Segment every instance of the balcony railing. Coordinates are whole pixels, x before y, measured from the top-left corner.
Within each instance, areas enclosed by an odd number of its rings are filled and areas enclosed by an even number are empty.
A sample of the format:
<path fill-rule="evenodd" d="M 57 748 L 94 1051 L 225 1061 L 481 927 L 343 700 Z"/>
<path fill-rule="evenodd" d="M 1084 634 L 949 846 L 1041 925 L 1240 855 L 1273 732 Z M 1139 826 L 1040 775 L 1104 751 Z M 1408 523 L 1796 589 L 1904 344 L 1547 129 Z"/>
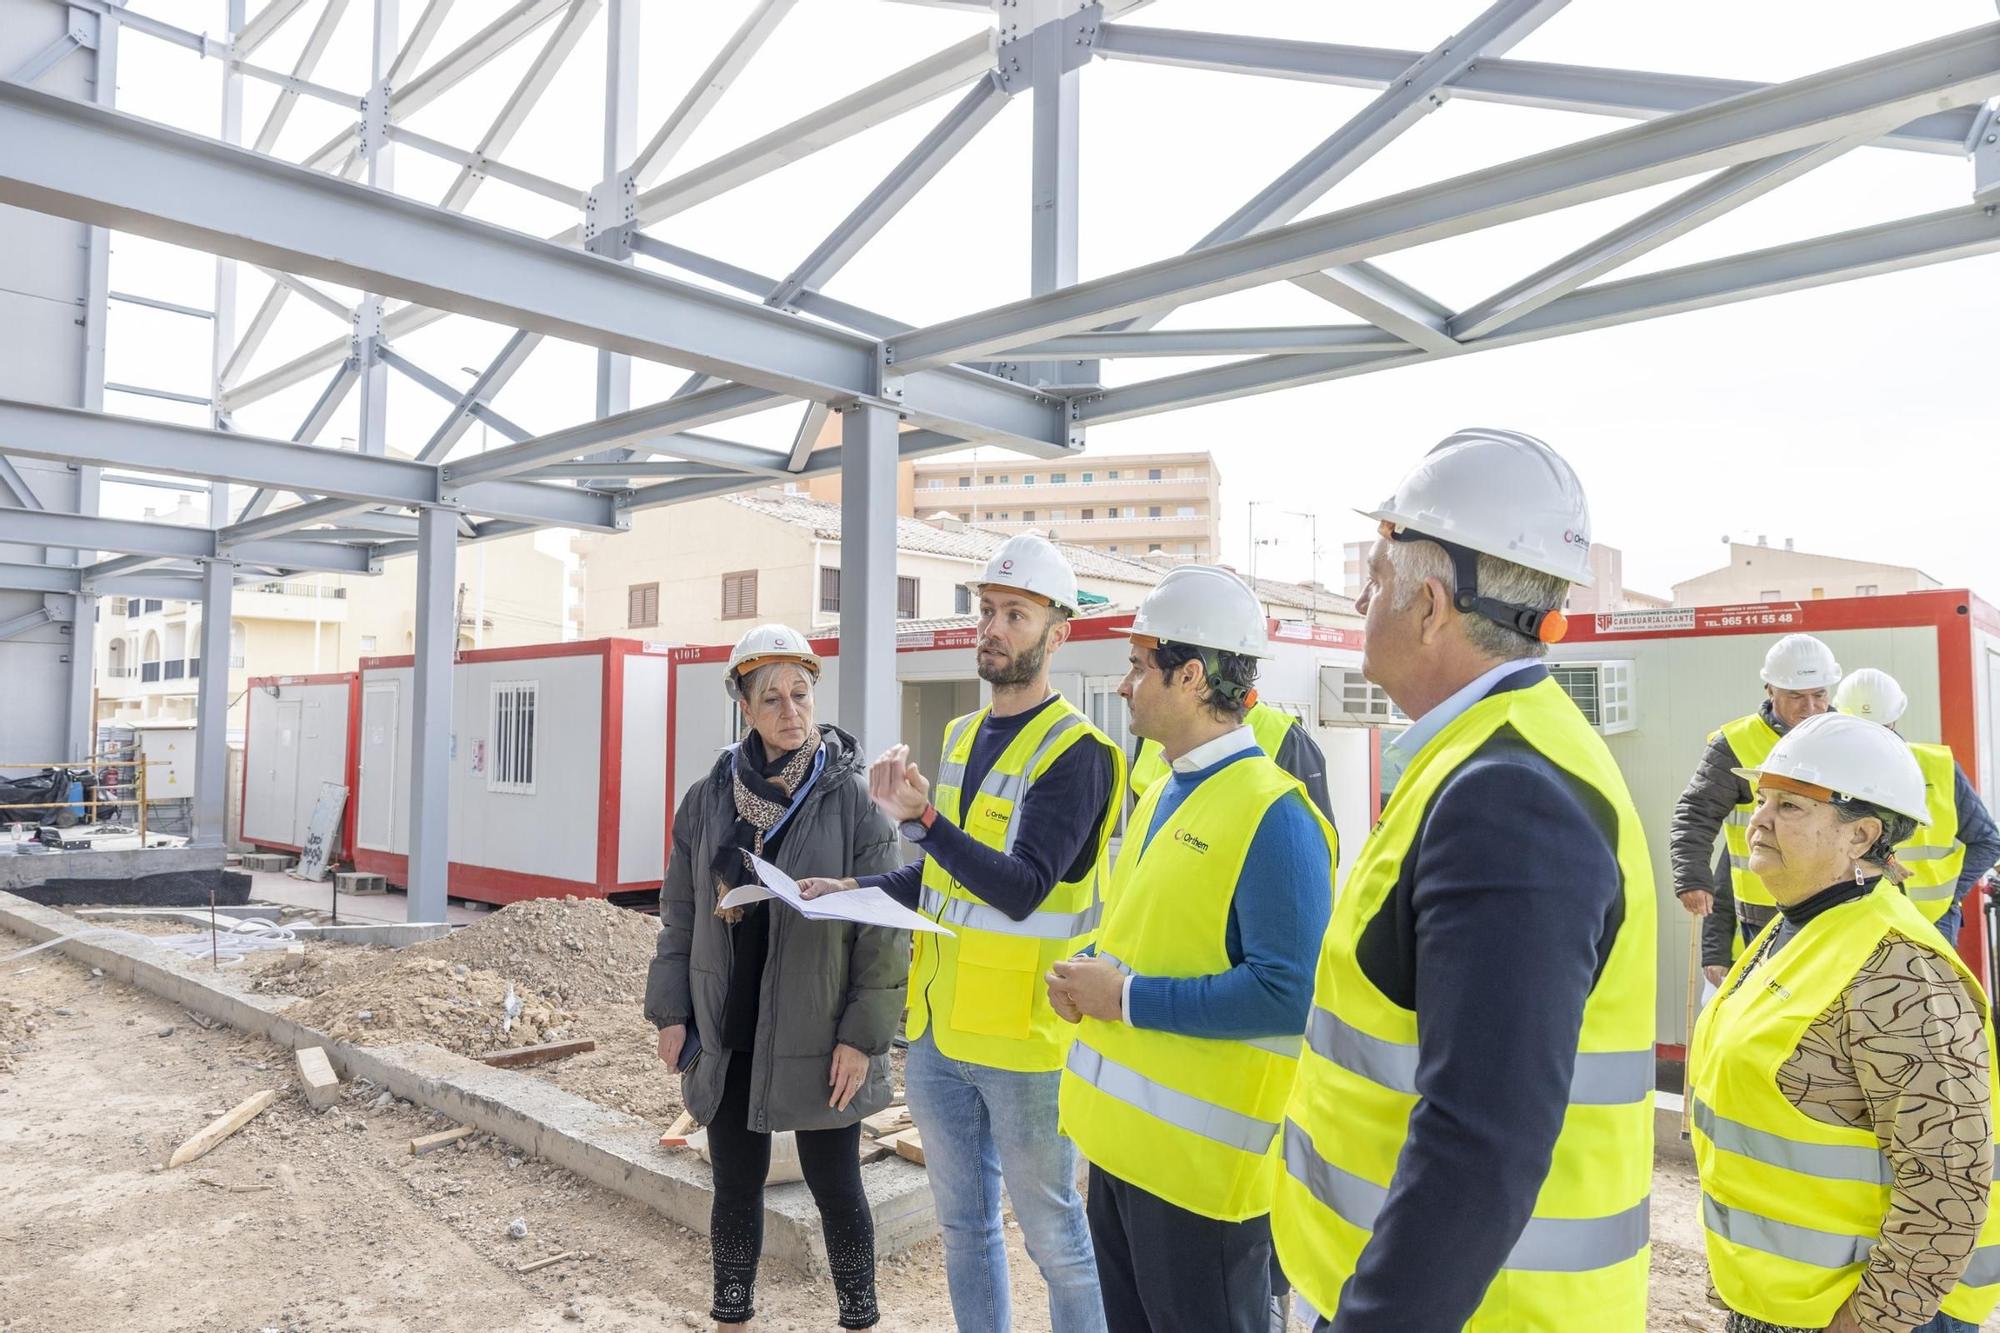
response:
<path fill-rule="evenodd" d="M 929 495 L 935 492 L 967 492 L 991 490 L 1025 490 L 1037 492 L 1068 486 L 1085 487 L 1165 486 L 1169 485 L 1206 486 L 1211 479 L 1206 477 L 1170 477 L 1152 478 L 1119 476 L 1115 478 L 1097 474 L 1087 481 L 1077 475 L 1064 482 L 1052 482 L 1041 476 L 1032 484 L 1016 480 L 987 482 L 976 480 L 965 486 L 958 485 L 955 480 L 948 482 L 930 478 L 915 489 L 919 495 Z"/>
<path fill-rule="evenodd" d="M 345 599 L 347 591 L 346 587 L 336 586 L 322 587 L 309 582 L 299 581 L 284 581 L 256 585 L 254 591 L 281 595 L 305 597 L 319 597 L 333 599 Z"/>
<path fill-rule="evenodd" d="M 139 668 L 135 666 L 115 666 L 107 668 L 105 674 L 108 679 L 136 679 L 139 675 Z"/>

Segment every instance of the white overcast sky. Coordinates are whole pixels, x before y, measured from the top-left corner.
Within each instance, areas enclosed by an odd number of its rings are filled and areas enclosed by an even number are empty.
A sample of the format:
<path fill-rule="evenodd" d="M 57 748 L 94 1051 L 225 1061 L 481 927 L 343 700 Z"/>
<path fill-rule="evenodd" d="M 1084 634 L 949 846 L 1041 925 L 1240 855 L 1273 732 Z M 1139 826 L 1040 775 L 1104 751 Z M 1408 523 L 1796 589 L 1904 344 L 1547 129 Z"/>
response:
<path fill-rule="evenodd" d="M 1206 448 L 1223 468 L 1226 555 L 1244 558 L 1249 502 L 1258 500 L 1263 571 L 1304 577 L 1310 559 L 1304 510 L 1318 513 L 1322 577 L 1337 583 L 1341 542 L 1368 535 L 1352 507 L 1377 501 L 1424 448 L 1462 424 L 1504 425 L 1540 434 L 1577 465 L 1591 498 L 1597 539 L 1623 548 L 1627 585 L 1654 591 L 1720 563 L 1724 535 L 1792 537 L 1803 550 L 1904 562 L 2000 598 L 1995 492 L 2000 479 L 2000 255 L 1097 428 L 1091 452 Z M 1088 278 L 1180 252 L 1370 100 L 1365 90 L 1098 60 L 1083 73 L 1082 274 Z M 1991 0 L 1686 0 L 1670 7 L 1578 0 L 1509 52 L 1519 58 L 1764 80 L 1787 79 L 1996 19 Z M 1029 109 L 1009 107 L 826 290 L 916 324 L 1026 295 Z M 802 0 L 674 165 L 689 168 L 979 29 L 977 16 L 872 0 Z M 662 237 L 771 275 L 784 275 L 950 105 L 955 93 L 658 226 Z M 1856 152 L 1638 261 L 1631 274 L 1960 205 L 1970 198 L 1972 167 L 1960 158 L 1870 148 Z M 1321 213 L 1622 127 L 1628 121 L 1456 101 L 1428 117 L 1317 204 Z M 1425 50 L 1480 11 L 1480 1 L 1158 0 L 1131 23 Z M 1687 181 L 1383 258 L 1390 271 L 1460 309 L 1687 185 Z M 601 15 L 502 160 L 583 187 L 599 175 L 604 57 Z M 749 8 L 747 0 L 646 0 L 639 137 L 647 139 Z M 121 50 L 120 106 L 201 133 L 216 132 L 217 63 L 133 34 Z M 209 363 L 204 333 L 174 315 L 114 306 L 109 378 L 200 393 Z M 591 415 L 593 353 L 547 342 L 496 404 L 529 430 L 551 430 Z M 547 27 L 407 122 L 432 137 L 470 148 L 551 29 Z M 207 257 L 123 236 L 115 249 L 113 286 L 205 307 L 213 278 Z M 1167 326 L 1349 322 L 1346 314 L 1284 284 L 1182 309 Z M 454 318 L 398 342 L 402 352 L 456 383 L 495 352 L 507 331 Z M 550 234 L 577 220 L 553 202 L 489 180 L 468 212 L 527 232 Z M 365 83 L 370 3 L 353 0 L 315 79 L 358 92 Z M 329 315 L 293 299 L 252 374 L 344 332 Z M 391 446 L 414 451 L 434 429 L 443 403 L 392 374 Z M 239 429 L 288 436 L 319 392 L 315 381 L 241 411 Z M 277 145 L 301 157 L 341 127 L 337 109 L 303 101 Z M 456 170 L 404 147 L 395 155 L 398 188 L 435 200 Z M 131 8 L 192 28 L 222 30 L 220 0 L 135 0 Z M 256 58 L 289 70 L 322 2 L 313 0 Z M 432 58 L 491 20 L 499 0 L 460 0 Z M 789 437 L 794 408 L 715 428 L 759 445 Z M 639 365 L 634 402 L 665 398 L 685 376 L 670 366 Z M 112 394 L 109 410 L 198 420 L 202 410 Z M 1107 380 L 1124 383 L 1201 362 L 1107 363 Z M 248 82 L 246 124 L 253 136 L 273 100 L 269 85 Z M 106 503 L 129 512 L 171 497 L 127 490 Z M 245 271 L 242 318 L 262 296 L 264 279 Z M 353 400 L 321 442 L 355 435 Z M 401 0 L 405 29 L 423 5 Z"/>

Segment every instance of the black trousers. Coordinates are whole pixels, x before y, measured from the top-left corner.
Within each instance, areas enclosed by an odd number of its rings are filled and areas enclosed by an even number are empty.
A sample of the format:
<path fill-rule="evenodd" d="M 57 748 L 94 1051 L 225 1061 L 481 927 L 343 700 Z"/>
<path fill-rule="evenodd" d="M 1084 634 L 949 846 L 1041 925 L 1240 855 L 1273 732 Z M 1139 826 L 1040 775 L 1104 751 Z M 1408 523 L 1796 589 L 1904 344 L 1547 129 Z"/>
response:
<path fill-rule="evenodd" d="M 747 1129 L 752 1055 L 746 1051 L 732 1051 L 719 1110 L 707 1129 L 714 1184 L 710 1223 L 715 1295 L 711 1318 L 724 1323 L 745 1323 L 754 1317 L 754 1286 L 763 1237 L 763 1188 L 770 1167 L 771 1135 Z M 842 1329 L 867 1329 L 878 1324 L 873 1223 L 860 1178 L 859 1123 L 843 1128 L 796 1133 L 803 1175 L 820 1213 Z"/>
<path fill-rule="evenodd" d="M 1110 1333 L 1268 1333 L 1271 1294 L 1271 1240 L 1268 1216 L 1235 1223 L 1214 1220 L 1178 1207 L 1093 1165 L 1090 1170 L 1087 1213 Z"/>

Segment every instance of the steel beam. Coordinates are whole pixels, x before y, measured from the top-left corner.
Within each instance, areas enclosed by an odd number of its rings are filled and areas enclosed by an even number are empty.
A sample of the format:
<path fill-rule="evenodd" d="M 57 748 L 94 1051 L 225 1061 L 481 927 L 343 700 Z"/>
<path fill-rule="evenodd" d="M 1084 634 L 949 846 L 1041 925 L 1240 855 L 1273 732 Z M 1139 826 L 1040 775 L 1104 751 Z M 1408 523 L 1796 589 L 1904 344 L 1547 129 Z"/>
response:
<path fill-rule="evenodd" d="M 840 725 L 859 740 L 865 756 L 878 756 L 894 743 L 901 726 L 896 669 L 897 569 L 896 517 L 897 419 L 892 411 L 876 405 L 858 404 L 843 411 L 841 459 L 841 665 L 838 700 Z"/>
<path fill-rule="evenodd" d="M 481 160 L 504 154 L 596 15 L 604 0 L 570 0 L 569 6 L 555 26 L 541 50 L 530 63 L 473 150 Z M 462 169 L 440 200 L 440 207 L 455 211 L 465 208 L 485 178 L 469 166 Z"/>
<path fill-rule="evenodd" d="M 236 566 L 223 560 L 210 560 L 201 567 L 202 609 L 199 631 L 199 651 L 202 667 L 196 685 L 196 738 L 192 846 L 221 847 L 226 840 L 225 824 L 229 690 L 229 649 L 232 599 Z"/>
<path fill-rule="evenodd" d="M 408 793 L 408 918 L 414 921 L 445 921 L 448 895 L 453 672 L 458 637 L 454 601 L 456 526 L 448 511 L 427 508 L 420 517 L 416 589 L 411 760 L 411 781 Z"/>
<path fill-rule="evenodd" d="M 1403 340 L 1372 325 L 1335 325 L 1327 326 L 1290 326 L 1214 329 L 1164 329 L 1078 333 L 1001 352 L 998 359 L 1004 362 L 1067 358 L 1166 357 L 1222 357 L 1252 354 L 1306 353 L 1344 351 L 1393 351 L 1403 346 Z"/>
<path fill-rule="evenodd" d="M 891 341 L 886 351 L 905 370 L 957 361 L 1019 343 L 1074 332 L 1167 305 L 1184 304 L 1671 180 L 1848 136 L 1883 133 L 1924 108 L 1979 100 L 2000 90 L 2000 24 L 1990 24 L 1737 98 L 1723 105 L 1662 119 L 1178 257 L 1078 284 L 1063 291 L 944 322 Z"/>
<path fill-rule="evenodd" d="M 1295 278 L 1293 282 L 1405 342 L 1433 354 L 1449 354 L 1460 349 L 1448 330 L 1451 311 L 1369 262 L 1358 261 L 1323 272 L 1314 272 Z"/>
<path fill-rule="evenodd" d="M 1751 201 L 1859 146 L 1859 140 L 1849 139 L 1818 147 L 1798 149 L 1727 169 L 1568 254 L 1452 318 L 1448 331 L 1456 339 L 1478 339 L 1622 266 L 1709 221 Z"/>
<path fill-rule="evenodd" d="M 542 336 L 522 329 L 513 333 L 493 360 L 458 397 L 456 403 L 417 455 L 418 462 L 435 462 L 446 456 L 468 427 L 475 407 L 486 404 L 511 380 L 542 340 Z"/>
<path fill-rule="evenodd" d="M 462 396 L 447 383 L 386 345 L 378 343 L 376 353 L 391 368 L 450 403 L 456 404 Z M 468 408 L 469 413 L 515 442 L 531 438 L 533 433 L 511 421 L 483 402 L 475 400 Z"/>
<path fill-rule="evenodd" d="M 0 202 L 95 222 L 249 261 L 739 380 L 789 396 L 844 402 L 886 393 L 873 341 L 544 241 L 167 129 L 10 85 L 0 86 Z M 921 424 L 975 438 L 1039 450 L 1067 450 L 1068 432 L 1061 404 L 1020 386 L 954 371 L 934 376 L 904 375 L 895 387 L 904 413 Z"/>
<path fill-rule="evenodd" d="M 504 475 L 447 484 L 434 465 L 340 449 L 310 446 L 227 431 L 0 399 L 0 448 L 19 455 L 78 465 L 127 467 L 206 480 L 226 480 L 276 491 L 305 491 L 369 505 L 416 507 L 446 503 L 480 513 L 544 524 L 613 530 L 618 524 L 609 501 L 568 487 L 504 481 Z"/>
<path fill-rule="evenodd" d="M 48 594 L 75 594 L 81 589 L 81 571 L 71 566 L 42 565 L 0 562 L 0 589 Z"/>
<path fill-rule="evenodd" d="M 1578 333 L 2000 251 L 2000 218 L 1975 205 L 1588 287 L 1565 295 L 1503 327 L 1497 334 L 1463 343 L 1464 354 Z M 1430 358 L 1413 351 L 1386 355 L 1275 356 L 1244 361 L 1113 389 L 1077 405 L 1085 423 L 1118 421 L 1258 393 L 1416 364 Z"/>
<path fill-rule="evenodd" d="M 788 471 L 796 473 L 805 467 L 826 424 L 831 411 L 825 404 L 808 402 L 795 432 L 792 446 L 785 465 Z"/>
<path fill-rule="evenodd" d="M 359 378 L 359 371 L 353 361 L 341 363 L 292 438 L 294 444 L 312 445 L 316 441 Z M 250 497 L 236 517 L 238 522 L 254 518 L 266 511 L 276 497 L 275 491 L 260 488 Z M 312 492 L 297 491 L 302 499 L 318 498 Z"/>
<path fill-rule="evenodd" d="M 324 0 L 319 18 L 294 63 L 291 78 L 301 80 L 310 78 L 324 54 L 346 10 L 348 0 Z M 298 100 L 299 93 L 286 87 L 278 93 L 252 146 L 255 152 L 271 153 Z"/>
<path fill-rule="evenodd" d="M 642 190 L 654 183 L 794 5 L 797 0 L 760 0 L 644 148 L 632 159 L 629 170 Z"/>
<path fill-rule="evenodd" d="M 1449 83 L 1449 94 L 1457 99 L 1642 119 L 1689 111 L 1773 86 L 1765 83 L 1488 57 L 1459 74 Z M 1362 88 L 1383 88 L 1401 76 L 1422 52 L 1113 24 L 1101 26 L 1095 51 L 1106 58 L 1270 76 Z M 1877 146 L 1951 155 L 1961 155 L 1973 113 L 1961 108 L 1919 116 L 1876 140 Z"/>
<path fill-rule="evenodd" d="M 0 622 L 0 641 L 12 639 L 21 634 L 56 621 L 56 617 L 49 606 L 45 605 Z"/>
<path fill-rule="evenodd" d="M 108 551 L 195 560 L 236 559 L 244 562 L 337 572 L 371 573 L 371 555 L 364 547 L 340 548 L 278 541 L 249 543 L 226 554 L 222 534 L 213 529 L 41 511 L 0 508 L 0 543 L 44 545 L 85 552 Z"/>
<path fill-rule="evenodd" d="M 38 510 L 46 507 L 8 457 L 0 454 L 0 492 L 5 492 L 11 504 L 18 507 Z M 0 437 L 0 448 L 5 448 L 4 437 Z"/>
<path fill-rule="evenodd" d="M 270 0 L 234 35 L 233 50 L 238 56 L 247 57 L 266 41 L 305 4 L 305 0 Z"/>
<path fill-rule="evenodd" d="M 533 478 L 562 479 L 675 479 L 749 476 L 740 469 L 680 460 L 624 460 L 613 462 L 588 462 L 544 464 L 523 475 Z"/>
<path fill-rule="evenodd" d="M 688 396 L 638 408 L 611 417 L 590 421 L 555 433 L 443 465 L 447 478 L 455 484 L 510 476 L 550 462 L 565 461 L 601 449 L 667 436 L 777 404 L 779 395 L 741 385 L 721 384 Z M 671 449 L 673 444 L 663 439 L 655 448 Z"/>

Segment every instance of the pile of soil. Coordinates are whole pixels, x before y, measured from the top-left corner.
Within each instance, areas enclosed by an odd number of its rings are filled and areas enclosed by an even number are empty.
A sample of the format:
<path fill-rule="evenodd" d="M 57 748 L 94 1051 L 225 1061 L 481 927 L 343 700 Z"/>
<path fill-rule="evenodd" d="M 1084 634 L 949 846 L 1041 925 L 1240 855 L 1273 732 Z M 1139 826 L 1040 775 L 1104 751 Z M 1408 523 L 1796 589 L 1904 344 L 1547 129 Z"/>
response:
<path fill-rule="evenodd" d="M 30 1039 L 33 1034 L 29 1004 L 0 997 L 0 1075 L 12 1073 L 17 1068 L 17 1057 L 26 1053 L 30 1047 Z"/>
<path fill-rule="evenodd" d="M 567 898 L 521 900 L 443 939 L 418 944 L 401 951 L 406 956 L 443 960 L 493 972 L 571 1009 L 611 1003 L 641 1006 L 648 966 L 655 953 L 659 927 L 658 919 L 598 899 Z"/>
<path fill-rule="evenodd" d="M 420 1040 L 466 1055 L 578 1035 L 570 1030 L 573 1014 L 496 972 L 438 959 L 411 958 L 395 951 L 308 944 L 305 964 L 295 971 L 283 971 L 283 960 L 275 955 L 254 957 L 244 965 L 255 970 L 255 989 L 309 997 L 294 1016 L 336 1039 L 370 1046 Z M 510 986 L 519 1008 L 510 1022 L 505 1009 Z"/>

